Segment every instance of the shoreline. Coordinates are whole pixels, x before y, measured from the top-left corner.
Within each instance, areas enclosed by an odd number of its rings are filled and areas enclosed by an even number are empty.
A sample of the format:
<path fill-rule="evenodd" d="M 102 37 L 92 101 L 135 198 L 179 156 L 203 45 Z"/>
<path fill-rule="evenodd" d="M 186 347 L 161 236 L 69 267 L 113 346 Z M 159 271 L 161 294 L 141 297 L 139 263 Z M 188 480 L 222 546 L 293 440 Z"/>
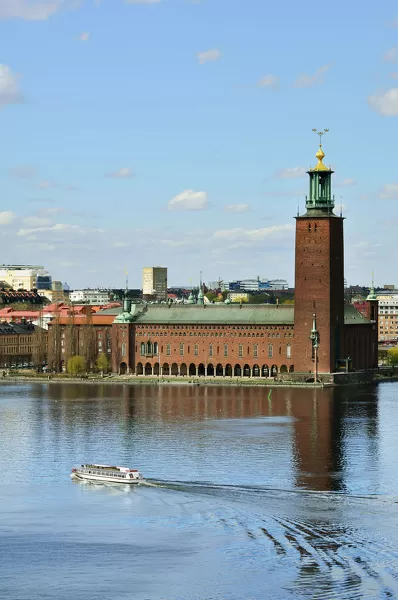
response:
<path fill-rule="evenodd" d="M 165 377 L 149 376 L 121 376 L 115 375 L 100 377 L 60 377 L 56 375 L 50 376 L 39 375 L 35 376 L 23 375 L 8 375 L 0 379 L 0 383 L 5 384 L 30 384 L 34 383 L 49 384 L 81 384 L 92 385 L 96 384 L 115 385 L 149 385 L 158 386 L 162 385 L 195 386 L 227 386 L 241 387 L 248 386 L 253 387 L 276 388 L 305 388 L 312 389 L 317 388 L 321 389 L 326 388 L 340 387 L 344 385 L 359 385 L 363 383 L 373 383 L 398 381 L 398 374 L 384 375 L 377 373 L 375 377 L 363 382 L 356 380 L 338 383 L 332 382 L 308 382 L 275 380 L 271 379 L 249 378 L 201 377 L 193 377 L 169 376 Z"/>

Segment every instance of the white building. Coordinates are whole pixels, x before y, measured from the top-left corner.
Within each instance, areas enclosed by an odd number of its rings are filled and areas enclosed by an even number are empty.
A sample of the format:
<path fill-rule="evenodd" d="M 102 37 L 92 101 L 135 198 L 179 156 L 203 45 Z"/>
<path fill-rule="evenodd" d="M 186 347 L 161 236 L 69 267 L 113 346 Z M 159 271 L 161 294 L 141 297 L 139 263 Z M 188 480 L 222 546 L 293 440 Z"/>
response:
<path fill-rule="evenodd" d="M 378 322 L 379 332 L 379 341 L 394 341 L 398 339 L 398 294 L 383 294 L 377 293 L 379 312 L 379 318 Z"/>
<path fill-rule="evenodd" d="M 109 292 L 105 290 L 93 289 L 86 289 L 82 290 L 77 290 L 70 292 L 69 299 L 74 304 L 101 305 L 107 305 L 110 301 L 110 296 Z"/>
<path fill-rule="evenodd" d="M 31 265 L 0 265 L 0 280 L 5 282 L 15 290 L 23 289 L 30 292 L 34 289 L 41 290 L 52 290 L 52 277 L 48 271 L 44 270 L 43 266 Z"/>
<path fill-rule="evenodd" d="M 167 300 L 167 267 L 145 267 L 142 271 L 142 282 L 143 298 L 146 299 Z"/>

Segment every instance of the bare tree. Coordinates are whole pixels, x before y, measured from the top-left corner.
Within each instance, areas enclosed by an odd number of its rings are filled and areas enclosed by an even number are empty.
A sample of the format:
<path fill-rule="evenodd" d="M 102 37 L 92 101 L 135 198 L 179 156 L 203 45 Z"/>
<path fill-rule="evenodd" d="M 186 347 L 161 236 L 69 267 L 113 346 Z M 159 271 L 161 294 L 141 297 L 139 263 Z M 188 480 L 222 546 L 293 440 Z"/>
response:
<path fill-rule="evenodd" d="M 95 334 L 95 329 L 93 325 L 92 310 L 90 306 L 87 306 L 86 309 L 85 324 L 84 322 L 82 333 L 82 345 L 83 355 L 86 361 L 87 370 L 90 371 L 94 368 L 96 361 L 97 356 L 97 352 Z"/>

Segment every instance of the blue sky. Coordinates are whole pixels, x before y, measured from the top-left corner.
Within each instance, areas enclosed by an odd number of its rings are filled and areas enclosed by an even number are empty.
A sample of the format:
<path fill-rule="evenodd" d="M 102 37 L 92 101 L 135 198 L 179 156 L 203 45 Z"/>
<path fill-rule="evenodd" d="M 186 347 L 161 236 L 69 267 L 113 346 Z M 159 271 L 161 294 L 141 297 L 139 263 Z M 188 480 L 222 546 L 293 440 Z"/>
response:
<path fill-rule="evenodd" d="M 398 111 L 398 8 L 391 0 L 361 6 L 337 0 L 332 4 L 311 1 L 271 3 L 261 0 L 100 0 L 40 0 L 0 0 L 0 170 L 1 198 L 0 215 L 1 263 L 42 263 L 55 277 L 73 286 L 121 286 L 127 268 L 131 286 L 140 286 L 142 266 L 167 265 L 170 285 L 196 282 L 202 269 L 205 281 L 258 276 L 286 278 L 293 285 L 294 217 L 307 192 L 306 168 L 316 165 L 317 140 L 311 128 L 331 129 L 324 141 L 325 163 L 333 165 L 336 203 L 345 205 L 346 278 L 350 284 L 369 283 L 374 270 L 376 284 L 398 283 L 394 265 L 398 219 L 398 180 L 395 143 Z"/>

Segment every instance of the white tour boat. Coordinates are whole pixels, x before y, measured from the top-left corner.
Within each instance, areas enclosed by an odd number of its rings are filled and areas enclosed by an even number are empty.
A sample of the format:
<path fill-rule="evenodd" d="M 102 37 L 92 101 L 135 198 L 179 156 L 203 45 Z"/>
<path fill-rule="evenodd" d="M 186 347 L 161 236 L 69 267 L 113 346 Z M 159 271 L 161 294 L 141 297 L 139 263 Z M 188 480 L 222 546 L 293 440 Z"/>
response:
<path fill-rule="evenodd" d="M 71 470 L 71 478 L 96 482 L 106 482 L 126 484 L 138 484 L 144 481 L 142 474 L 138 470 L 125 467 L 105 465 L 95 464 L 85 464 Z"/>

